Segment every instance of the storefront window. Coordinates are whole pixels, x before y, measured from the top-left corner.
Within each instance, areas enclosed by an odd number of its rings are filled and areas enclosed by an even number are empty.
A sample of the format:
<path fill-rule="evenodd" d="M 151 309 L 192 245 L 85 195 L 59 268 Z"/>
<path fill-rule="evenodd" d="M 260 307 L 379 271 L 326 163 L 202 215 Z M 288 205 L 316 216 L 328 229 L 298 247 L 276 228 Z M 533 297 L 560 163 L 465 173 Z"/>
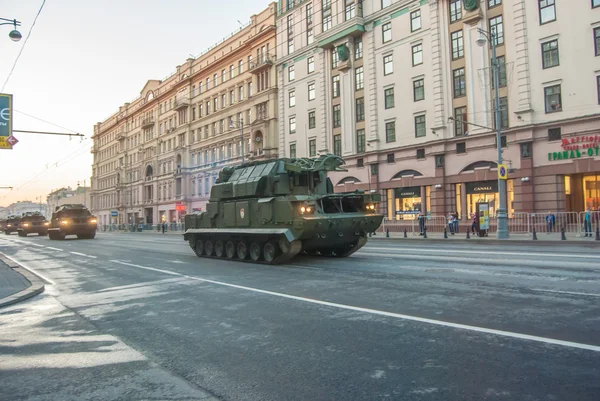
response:
<path fill-rule="evenodd" d="M 469 217 L 476 212 L 477 203 L 488 203 L 490 216 L 495 217 L 499 206 L 498 183 L 497 179 L 492 181 L 474 182 L 466 183 L 467 203 L 467 209 Z M 514 186 L 512 180 L 507 180 L 507 208 L 508 216 L 511 217 L 514 215 L 514 209 L 513 205 L 514 201 Z"/>
<path fill-rule="evenodd" d="M 587 176 L 583 178 L 584 199 L 585 203 L 584 207 L 588 207 L 592 210 L 597 210 L 598 207 L 600 207 L 600 175 L 593 176 Z"/>
<path fill-rule="evenodd" d="M 456 204 L 456 211 L 459 219 L 463 219 L 462 212 L 461 191 L 461 185 L 463 185 L 459 183 L 455 185 L 456 198 L 455 196 Z M 466 216 L 467 220 L 470 217 Z"/>
<path fill-rule="evenodd" d="M 426 193 L 426 199 L 424 207 L 424 209 L 428 211 L 429 214 L 431 211 L 431 186 L 427 186 L 425 187 Z"/>
<path fill-rule="evenodd" d="M 564 180 L 565 192 L 566 195 L 570 195 L 571 193 L 571 177 L 569 176 L 564 176 Z"/>
<path fill-rule="evenodd" d="M 388 189 L 387 192 L 387 218 L 391 220 L 393 219 L 394 211 L 393 193 L 393 189 Z"/>
<path fill-rule="evenodd" d="M 396 220 L 411 220 L 417 218 L 422 209 L 421 194 L 421 187 L 415 187 L 395 188 L 395 204 Z"/>

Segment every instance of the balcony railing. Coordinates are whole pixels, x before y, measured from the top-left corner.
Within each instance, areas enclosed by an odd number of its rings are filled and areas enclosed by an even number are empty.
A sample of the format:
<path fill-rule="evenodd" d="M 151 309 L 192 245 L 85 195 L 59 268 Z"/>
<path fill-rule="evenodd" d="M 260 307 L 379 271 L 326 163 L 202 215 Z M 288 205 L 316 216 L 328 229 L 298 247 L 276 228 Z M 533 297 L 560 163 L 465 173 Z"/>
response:
<path fill-rule="evenodd" d="M 142 128 L 148 128 L 154 125 L 155 121 L 154 117 L 148 117 L 150 118 L 143 119 L 142 122 Z"/>
<path fill-rule="evenodd" d="M 174 109 L 176 110 L 184 108 L 189 106 L 189 99 L 187 98 L 176 98 L 174 104 Z"/>
<path fill-rule="evenodd" d="M 258 73 L 272 66 L 275 60 L 275 56 L 267 55 L 261 55 L 259 59 L 252 61 L 249 65 L 249 70 L 253 73 Z"/>

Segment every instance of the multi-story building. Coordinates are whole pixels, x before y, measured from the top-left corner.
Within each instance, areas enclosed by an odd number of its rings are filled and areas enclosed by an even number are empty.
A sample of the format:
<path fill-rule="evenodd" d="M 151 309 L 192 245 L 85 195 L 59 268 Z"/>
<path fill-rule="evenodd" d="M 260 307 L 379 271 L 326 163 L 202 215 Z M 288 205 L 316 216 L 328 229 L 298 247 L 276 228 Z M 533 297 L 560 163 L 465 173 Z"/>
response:
<path fill-rule="evenodd" d="M 40 202 L 24 201 L 18 201 L 13 203 L 6 207 L 0 217 L 6 217 L 9 215 L 22 215 L 26 213 L 40 212 L 45 215 L 47 214 L 47 204 L 41 203 L 41 199 Z"/>
<path fill-rule="evenodd" d="M 94 213 L 99 216 L 99 224 L 116 224 L 133 222 L 151 224 L 161 221 L 181 221 L 185 213 L 202 210 L 209 197 L 210 190 L 222 166 L 277 156 L 277 93 L 274 62 L 276 6 L 273 2 L 267 9 L 251 17 L 250 23 L 197 57 L 188 59 L 175 73 L 162 81 L 149 80 L 143 89 L 139 98 L 120 107 L 118 112 L 94 127 L 94 144 L 92 150 L 94 155 L 92 188 Z"/>
<path fill-rule="evenodd" d="M 70 187 L 65 187 L 55 190 L 48 194 L 46 198 L 49 211 L 50 214 L 59 206 L 66 204 L 83 204 L 89 208 L 91 204 L 91 187 L 79 186 L 75 190 Z"/>
<path fill-rule="evenodd" d="M 600 167 L 598 127 L 600 108 L 600 1 L 558 2 L 551 0 L 316 0 L 278 3 L 277 28 L 277 62 L 280 112 L 279 131 L 281 156 L 309 156 L 329 151 L 345 158 L 348 172 L 332 175 L 336 190 L 377 190 L 383 194 L 382 210 L 390 219 L 420 211 L 442 215 L 456 210 L 463 219 L 475 211 L 477 202 L 489 202 L 493 215 L 499 203 L 497 184 L 497 147 L 494 113 L 495 90 L 492 78 L 492 48 L 489 38 L 493 35 L 498 59 L 503 161 L 509 166 L 508 193 L 508 214 L 531 211 L 580 211 L 587 206 L 600 207 Z M 488 37 L 483 47 L 477 45 L 481 28 Z"/>

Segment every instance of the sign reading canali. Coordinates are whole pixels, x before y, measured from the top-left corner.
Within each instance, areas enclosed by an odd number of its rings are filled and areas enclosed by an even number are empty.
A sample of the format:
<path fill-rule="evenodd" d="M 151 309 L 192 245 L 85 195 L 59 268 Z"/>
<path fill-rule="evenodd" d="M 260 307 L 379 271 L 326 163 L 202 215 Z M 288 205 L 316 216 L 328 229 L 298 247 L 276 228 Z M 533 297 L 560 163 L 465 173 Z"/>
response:
<path fill-rule="evenodd" d="M 551 161 L 571 159 L 574 159 L 587 156 L 587 157 L 600 156 L 600 135 L 584 135 L 586 136 L 581 136 L 562 139 L 561 146 L 564 149 L 561 151 L 548 153 L 548 160 Z"/>

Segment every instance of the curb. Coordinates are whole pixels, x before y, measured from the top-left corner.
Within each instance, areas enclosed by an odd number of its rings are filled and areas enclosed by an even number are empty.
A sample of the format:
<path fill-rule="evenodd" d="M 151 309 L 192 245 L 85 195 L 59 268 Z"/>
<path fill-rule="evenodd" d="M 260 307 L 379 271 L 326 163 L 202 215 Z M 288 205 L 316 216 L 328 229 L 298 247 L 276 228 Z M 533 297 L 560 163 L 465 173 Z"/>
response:
<path fill-rule="evenodd" d="M 421 237 L 409 238 L 389 237 L 381 236 L 383 237 L 377 236 L 370 237 L 369 240 L 395 242 L 434 242 L 467 244 L 467 243 L 480 245 L 484 244 L 495 245 L 528 245 L 555 246 L 565 244 L 589 247 L 594 248 L 600 248 L 600 242 L 596 241 L 572 240 L 561 241 L 559 240 L 533 240 L 530 238 L 524 238 L 521 240 L 508 240 L 486 239 L 481 238 L 459 239 L 429 238 L 425 239 Z"/>
<path fill-rule="evenodd" d="M 6 297 L 0 300 L 0 308 L 15 304 L 33 297 L 45 291 L 45 286 L 44 282 L 41 278 L 24 268 L 19 264 L 2 253 L 0 253 L 0 260 L 10 267 L 14 271 L 23 276 L 31 283 L 31 286 L 19 292 Z"/>

